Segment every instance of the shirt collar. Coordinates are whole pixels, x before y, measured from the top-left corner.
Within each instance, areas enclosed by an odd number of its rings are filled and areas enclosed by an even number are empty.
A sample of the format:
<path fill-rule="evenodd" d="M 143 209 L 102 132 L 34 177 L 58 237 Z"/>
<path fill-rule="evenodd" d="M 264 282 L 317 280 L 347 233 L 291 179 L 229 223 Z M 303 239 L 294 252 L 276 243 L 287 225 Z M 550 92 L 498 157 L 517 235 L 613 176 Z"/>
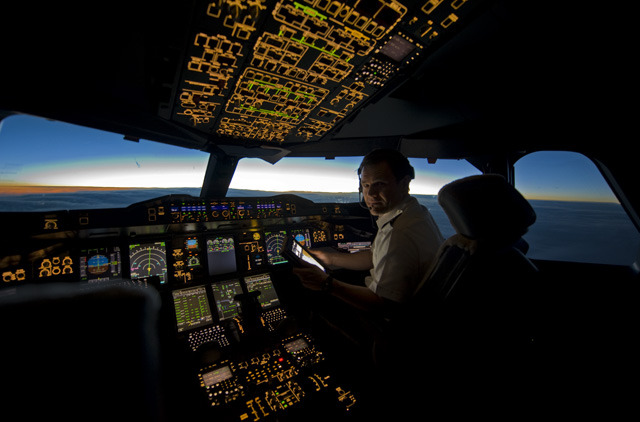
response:
<path fill-rule="evenodd" d="M 408 196 L 404 199 L 398 204 L 395 208 L 388 212 L 379 216 L 376 222 L 378 227 L 378 229 L 382 229 L 385 225 L 394 221 L 398 217 L 402 214 L 409 205 L 413 197 Z"/>

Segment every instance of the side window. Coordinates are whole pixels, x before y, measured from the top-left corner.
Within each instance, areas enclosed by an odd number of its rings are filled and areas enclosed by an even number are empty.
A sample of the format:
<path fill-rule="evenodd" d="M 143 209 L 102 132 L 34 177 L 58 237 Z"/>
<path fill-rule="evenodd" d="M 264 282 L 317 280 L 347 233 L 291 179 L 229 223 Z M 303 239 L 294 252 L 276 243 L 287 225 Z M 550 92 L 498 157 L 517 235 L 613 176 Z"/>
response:
<path fill-rule="evenodd" d="M 28 115 L 13 115 L 0 120 L 0 212 L 21 212 L 125 207 L 136 202 L 171 194 L 188 194 L 196 196 L 200 194 L 210 155 L 204 152 L 142 139 L 134 142 L 123 139 L 123 135 Z"/>
<path fill-rule="evenodd" d="M 583 155 L 571 152 L 554 152 L 534 152 L 520 159 L 515 165 L 515 185 L 530 202 L 537 215 L 537 220 L 524 237 L 530 245 L 528 256 L 535 259 L 622 265 L 630 265 L 636 259 L 640 246 L 640 235 L 593 162 Z"/>

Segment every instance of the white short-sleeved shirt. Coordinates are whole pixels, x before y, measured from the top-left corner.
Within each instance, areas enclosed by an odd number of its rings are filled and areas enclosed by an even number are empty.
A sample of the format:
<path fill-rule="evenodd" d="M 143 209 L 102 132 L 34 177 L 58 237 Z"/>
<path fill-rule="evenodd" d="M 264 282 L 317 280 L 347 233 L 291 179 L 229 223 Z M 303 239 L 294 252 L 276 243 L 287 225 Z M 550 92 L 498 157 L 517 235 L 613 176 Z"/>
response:
<path fill-rule="evenodd" d="M 372 246 L 373 267 L 365 280 L 366 286 L 381 297 L 400 303 L 407 301 L 415 290 L 434 259 L 443 239 L 439 229 L 428 210 L 420 204 L 414 197 L 409 196 L 394 209 L 378 217 L 377 223 L 378 231 Z"/>

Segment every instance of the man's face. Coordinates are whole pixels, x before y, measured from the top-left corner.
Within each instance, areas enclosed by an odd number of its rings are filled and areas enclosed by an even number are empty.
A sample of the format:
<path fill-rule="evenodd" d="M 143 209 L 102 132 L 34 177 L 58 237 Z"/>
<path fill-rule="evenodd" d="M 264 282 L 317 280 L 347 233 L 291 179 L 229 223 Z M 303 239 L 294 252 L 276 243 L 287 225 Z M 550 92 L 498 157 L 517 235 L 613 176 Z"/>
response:
<path fill-rule="evenodd" d="M 372 215 L 381 215 L 387 213 L 400 203 L 408 194 L 408 186 L 410 179 L 408 176 L 399 181 L 396 180 L 387 162 L 383 162 L 378 164 L 366 165 L 362 168 L 361 179 L 362 192 L 366 203 Z"/>

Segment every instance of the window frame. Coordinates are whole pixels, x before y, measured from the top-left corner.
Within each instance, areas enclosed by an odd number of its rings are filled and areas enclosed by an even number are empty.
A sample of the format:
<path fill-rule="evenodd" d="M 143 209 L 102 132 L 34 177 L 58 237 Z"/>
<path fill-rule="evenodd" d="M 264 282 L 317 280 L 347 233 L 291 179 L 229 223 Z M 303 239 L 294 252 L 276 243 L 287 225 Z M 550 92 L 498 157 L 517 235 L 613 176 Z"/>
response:
<path fill-rule="evenodd" d="M 562 153 L 577 154 L 590 163 L 597 172 L 598 175 L 610 190 L 611 197 L 617 201 L 614 205 L 618 205 L 624 213 L 626 217 L 635 229 L 637 237 L 640 238 L 640 220 L 631 203 L 627 198 L 621 186 L 617 182 L 613 172 L 609 168 L 603 161 L 587 153 L 578 150 L 556 149 L 537 149 L 518 154 L 509 166 L 509 170 L 511 178 L 511 183 L 520 191 L 517 181 L 518 174 L 517 165 L 522 159 L 537 153 Z M 640 272 L 640 246 L 639 244 L 635 252 L 630 252 L 628 256 L 634 255 L 627 263 L 613 263 L 609 265 L 620 265 L 629 266 L 636 268 L 636 272 Z M 609 264 L 605 262 L 594 262 L 583 260 L 572 261 L 572 260 L 554 259 L 550 261 L 580 263 L 602 265 Z M 532 199 L 527 198 L 531 203 Z M 537 258 L 529 256 L 533 259 Z"/>

